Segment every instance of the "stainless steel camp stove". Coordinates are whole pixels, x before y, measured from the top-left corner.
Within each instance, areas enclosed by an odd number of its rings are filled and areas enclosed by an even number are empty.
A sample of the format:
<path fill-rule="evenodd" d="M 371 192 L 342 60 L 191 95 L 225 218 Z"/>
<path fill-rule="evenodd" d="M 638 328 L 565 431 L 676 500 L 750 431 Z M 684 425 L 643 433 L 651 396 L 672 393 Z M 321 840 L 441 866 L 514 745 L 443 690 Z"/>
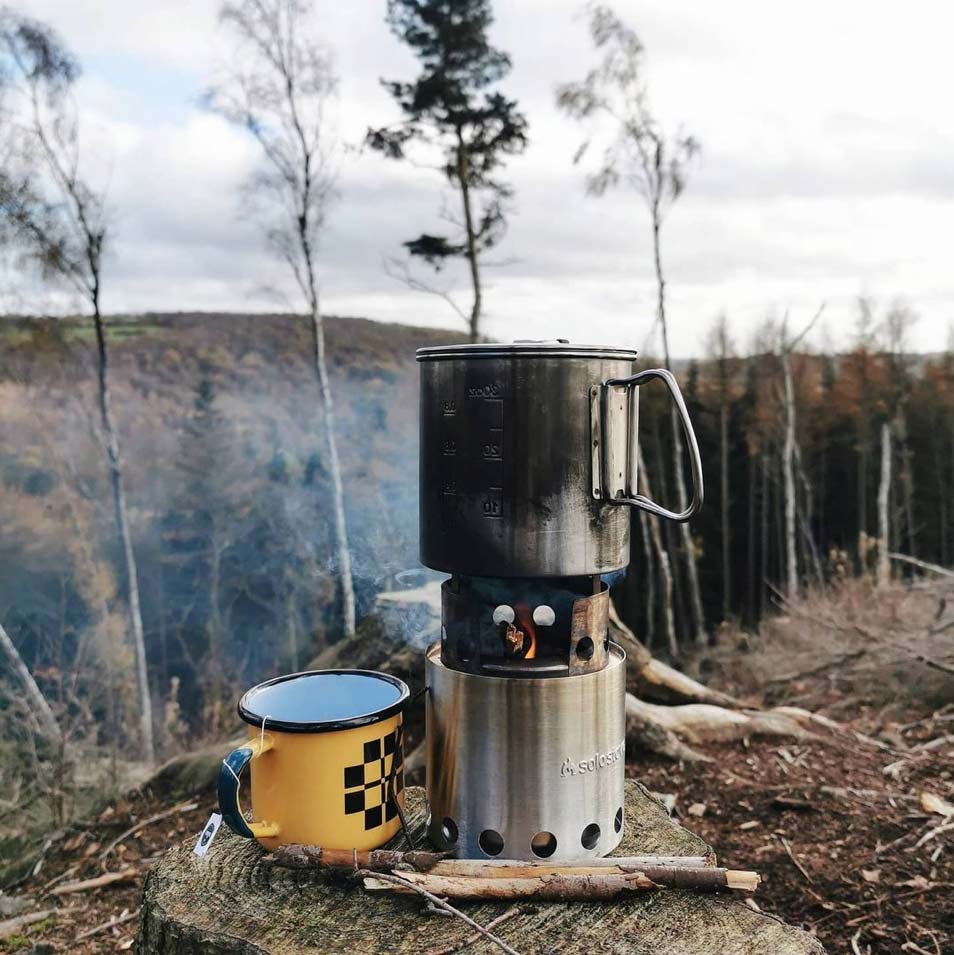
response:
<path fill-rule="evenodd" d="M 609 853 L 622 839 L 625 754 L 625 653 L 608 639 L 608 578 L 629 564 L 630 505 L 676 520 L 687 520 L 702 505 L 703 487 L 698 448 L 676 380 L 664 369 L 634 373 L 635 351 L 574 345 L 561 341 L 428 347 L 416 353 L 421 366 L 420 518 L 422 563 L 452 576 L 443 584 L 441 641 L 427 652 L 427 781 L 431 841 L 464 857 L 573 860 Z M 691 503 L 678 514 L 637 494 L 638 386 L 661 378 L 677 405 L 688 447 L 693 486 Z"/>

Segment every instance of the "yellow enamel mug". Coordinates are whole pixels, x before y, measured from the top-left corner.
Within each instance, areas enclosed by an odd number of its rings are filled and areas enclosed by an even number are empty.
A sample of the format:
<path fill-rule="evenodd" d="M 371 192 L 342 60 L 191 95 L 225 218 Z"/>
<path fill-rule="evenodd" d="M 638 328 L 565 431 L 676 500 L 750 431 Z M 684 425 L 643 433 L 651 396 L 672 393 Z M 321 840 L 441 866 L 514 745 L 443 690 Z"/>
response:
<path fill-rule="evenodd" d="M 403 712 L 410 695 L 406 683 L 388 674 L 358 670 L 327 670 L 291 674 L 261 684 L 246 692 L 238 706 L 239 715 L 249 726 L 249 740 L 224 759 L 218 778 L 219 807 L 225 822 L 238 835 L 256 839 L 269 850 L 284 844 L 310 844 L 328 848 L 368 850 L 382 846 L 398 831 L 404 803 L 403 754 Z M 238 801 L 244 767 L 250 768 L 252 822 L 247 821 Z"/>

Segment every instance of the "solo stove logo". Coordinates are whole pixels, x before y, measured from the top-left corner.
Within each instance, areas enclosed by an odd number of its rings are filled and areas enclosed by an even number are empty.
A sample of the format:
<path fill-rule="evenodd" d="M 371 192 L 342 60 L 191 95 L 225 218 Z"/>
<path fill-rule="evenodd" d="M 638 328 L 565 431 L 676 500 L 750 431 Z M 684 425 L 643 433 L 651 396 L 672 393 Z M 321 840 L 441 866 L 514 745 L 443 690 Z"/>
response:
<path fill-rule="evenodd" d="M 563 761 L 560 771 L 561 777 L 566 777 L 591 773 L 617 762 L 623 758 L 625 750 L 625 740 L 612 749 L 604 753 L 598 753 L 577 762 L 568 757 Z"/>

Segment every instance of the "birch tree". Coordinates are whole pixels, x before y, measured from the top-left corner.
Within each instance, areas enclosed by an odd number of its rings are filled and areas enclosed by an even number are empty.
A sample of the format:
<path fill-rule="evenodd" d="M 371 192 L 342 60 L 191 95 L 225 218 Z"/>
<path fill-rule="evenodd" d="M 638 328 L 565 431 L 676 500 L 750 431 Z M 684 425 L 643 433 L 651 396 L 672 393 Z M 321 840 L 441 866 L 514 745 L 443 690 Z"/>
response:
<path fill-rule="evenodd" d="M 587 177 L 587 191 L 596 197 L 622 185 L 634 189 L 645 202 L 650 218 L 657 299 L 656 324 L 661 334 L 665 367 L 672 368 L 666 307 L 667 289 L 662 257 L 662 227 L 671 208 L 685 190 L 689 166 L 701 147 L 695 137 L 681 132 L 670 136 L 650 109 L 644 73 L 644 47 L 637 34 L 606 5 L 594 4 L 589 7 L 589 31 L 594 47 L 603 58 L 581 81 L 562 84 L 555 90 L 558 107 L 578 121 L 603 120 L 615 131 L 601 157 L 596 171 Z M 693 629 L 698 644 L 707 642 L 695 547 L 688 524 L 678 527 L 685 559 Z M 683 469 L 683 441 L 675 405 L 671 409 L 673 467 L 678 509 L 683 511 L 687 505 L 687 492 Z M 581 161 L 593 139 L 584 140 L 573 161 Z"/>
<path fill-rule="evenodd" d="M 342 475 L 336 436 L 334 399 L 328 372 L 319 276 L 319 241 L 334 194 L 334 139 L 328 112 L 338 86 L 332 55 L 312 31 L 313 4 L 308 0 L 238 0 L 222 4 L 219 22 L 238 43 L 233 62 L 237 64 L 224 83 L 206 93 L 207 105 L 254 138 L 261 150 L 261 165 L 248 182 L 245 197 L 266 226 L 266 237 L 274 253 L 288 266 L 308 311 L 312 335 L 314 366 L 322 405 L 332 487 L 338 571 L 341 594 L 343 636 L 355 633 L 355 600 Z"/>
<path fill-rule="evenodd" d="M 779 336 L 779 353 L 782 367 L 783 379 L 784 439 L 783 445 L 782 464 L 784 492 L 784 531 L 785 547 L 786 597 L 791 602 L 799 596 L 800 584 L 797 544 L 797 499 L 795 475 L 796 445 L 796 405 L 792 366 L 792 355 L 820 318 L 824 309 L 824 304 L 799 334 L 790 338 L 788 328 L 788 314 L 782 319 Z"/>
<path fill-rule="evenodd" d="M 85 301 L 90 310 L 96 341 L 98 408 L 110 478 L 117 531 L 124 563 L 130 637 L 134 653 L 140 713 L 142 759 L 152 764 L 155 759 L 151 700 L 140 601 L 138 571 L 129 522 L 119 437 L 114 419 L 109 383 L 109 355 L 106 327 L 101 308 L 103 261 L 112 236 L 104 191 L 93 188 L 83 172 L 79 116 L 72 92 L 80 73 L 79 64 L 49 27 L 4 8 L 0 12 L 0 41 L 8 100 L 3 130 L 6 164 L 0 176 L 0 221 L 6 237 L 40 268 L 42 276 L 64 284 Z"/>

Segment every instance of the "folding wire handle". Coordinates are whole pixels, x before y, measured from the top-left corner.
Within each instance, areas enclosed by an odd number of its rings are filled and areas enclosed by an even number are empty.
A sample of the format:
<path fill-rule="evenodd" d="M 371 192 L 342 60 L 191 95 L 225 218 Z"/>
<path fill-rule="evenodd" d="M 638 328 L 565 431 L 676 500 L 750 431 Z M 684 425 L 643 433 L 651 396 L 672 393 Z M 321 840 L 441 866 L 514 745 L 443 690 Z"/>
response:
<path fill-rule="evenodd" d="M 697 442 L 684 400 L 675 377 L 667 369 L 648 369 L 627 378 L 608 380 L 591 389 L 591 411 L 593 486 L 593 497 L 615 504 L 627 504 L 674 521 L 685 522 L 701 509 L 704 497 L 704 486 L 701 460 Z M 676 405 L 688 449 L 692 481 L 692 497 L 686 509 L 680 512 L 671 511 L 643 495 L 633 492 L 637 484 L 638 399 L 637 390 L 641 385 L 653 379 L 662 379 Z M 615 416 L 611 405 L 619 396 L 612 389 L 624 389 L 625 404 L 617 407 Z M 621 426 L 625 433 L 619 434 Z M 613 481 L 614 472 L 618 479 Z"/>

